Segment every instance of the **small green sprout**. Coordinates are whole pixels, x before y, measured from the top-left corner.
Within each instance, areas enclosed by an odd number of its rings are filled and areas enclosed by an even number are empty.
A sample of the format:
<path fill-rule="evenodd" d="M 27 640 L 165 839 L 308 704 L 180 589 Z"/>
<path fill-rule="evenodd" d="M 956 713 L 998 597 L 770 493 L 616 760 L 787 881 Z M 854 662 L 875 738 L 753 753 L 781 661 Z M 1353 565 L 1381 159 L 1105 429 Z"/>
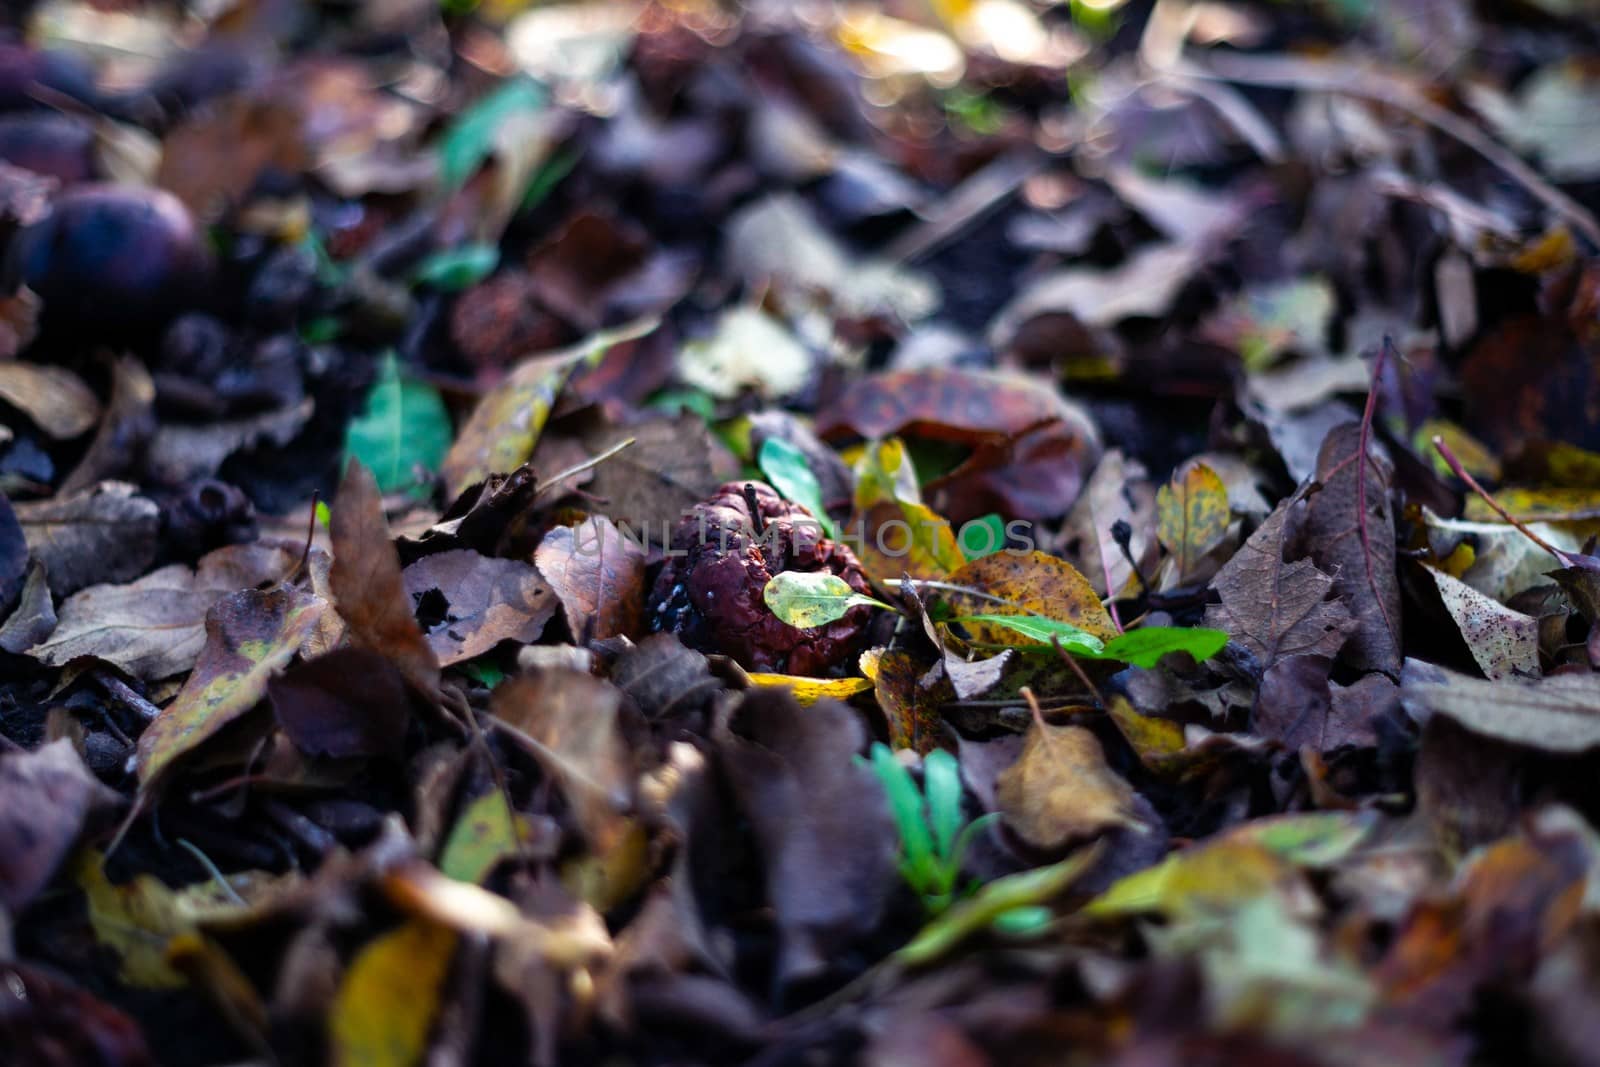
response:
<path fill-rule="evenodd" d="M 871 767 L 886 791 L 899 833 L 901 846 L 900 870 L 908 885 L 921 896 L 930 916 L 943 913 L 957 897 L 956 888 L 965 854 L 976 833 L 996 817 L 990 814 L 967 823 L 962 811 L 962 788 L 956 758 L 939 749 L 923 758 L 923 787 L 920 791 L 910 772 L 898 761 L 888 747 L 878 742 L 871 751 Z"/>

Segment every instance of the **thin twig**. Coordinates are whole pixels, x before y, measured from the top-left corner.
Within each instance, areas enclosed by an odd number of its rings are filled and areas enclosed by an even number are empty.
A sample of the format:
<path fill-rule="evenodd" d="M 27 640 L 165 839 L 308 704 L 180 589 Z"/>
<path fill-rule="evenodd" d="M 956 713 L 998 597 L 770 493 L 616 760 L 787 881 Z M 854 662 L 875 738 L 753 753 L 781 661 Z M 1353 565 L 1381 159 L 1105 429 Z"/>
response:
<path fill-rule="evenodd" d="M 587 471 L 636 443 L 636 438 L 630 437 L 612 446 L 599 454 L 557 474 L 538 487 L 535 492 L 536 497 L 562 481 Z"/>
<path fill-rule="evenodd" d="M 1578 565 L 1576 558 L 1571 554 L 1557 548 L 1546 541 L 1520 520 L 1512 515 L 1469 474 L 1440 435 L 1433 435 L 1432 444 L 1456 476 L 1464 482 L 1498 515 L 1536 545 L 1554 557 L 1564 566 L 1570 567 Z"/>
<path fill-rule="evenodd" d="M 1099 707 L 1105 707 L 1105 702 L 1101 693 L 1080 665 L 1062 646 L 1058 634 L 1051 634 L 1051 643 L 1057 654 L 1069 667 L 1086 687 L 1088 691 L 1094 698 Z"/>

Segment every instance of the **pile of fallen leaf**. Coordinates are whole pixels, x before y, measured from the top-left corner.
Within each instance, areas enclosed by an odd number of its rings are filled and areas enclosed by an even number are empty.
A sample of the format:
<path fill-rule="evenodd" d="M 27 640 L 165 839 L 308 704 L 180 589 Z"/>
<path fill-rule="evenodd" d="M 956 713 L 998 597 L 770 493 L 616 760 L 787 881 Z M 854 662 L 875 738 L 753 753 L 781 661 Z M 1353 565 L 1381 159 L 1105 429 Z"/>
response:
<path fill-rule="evenodd" d="M 1591 0 L 1270 3 L 969 0 L 522 3 L 517 0 L 41 0 L 0 16 L 0 1063 L 22 1065 L 422 1064 L 1349 1065 L 1600 1063 L 1600 393 L 1600 12 Z"/>

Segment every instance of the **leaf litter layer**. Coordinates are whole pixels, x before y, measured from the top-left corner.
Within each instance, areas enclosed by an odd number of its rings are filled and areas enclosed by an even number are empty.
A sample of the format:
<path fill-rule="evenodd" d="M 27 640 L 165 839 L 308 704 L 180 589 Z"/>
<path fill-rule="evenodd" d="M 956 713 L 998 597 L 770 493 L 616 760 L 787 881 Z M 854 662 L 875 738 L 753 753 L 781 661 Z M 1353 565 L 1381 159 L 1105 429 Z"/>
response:
<path fill-rule="evenodd" d="M 1593 5 L 1053 3 L 1034 0 L 836 4 L 454 0 L 202 4 L 40 0 L 0 15 L 0 1061 L 31 1065 L 416 1064 L 1429 1064 L 1590 1062 L 1600 1001 L 1600 555 L 1600 147 Z"/>

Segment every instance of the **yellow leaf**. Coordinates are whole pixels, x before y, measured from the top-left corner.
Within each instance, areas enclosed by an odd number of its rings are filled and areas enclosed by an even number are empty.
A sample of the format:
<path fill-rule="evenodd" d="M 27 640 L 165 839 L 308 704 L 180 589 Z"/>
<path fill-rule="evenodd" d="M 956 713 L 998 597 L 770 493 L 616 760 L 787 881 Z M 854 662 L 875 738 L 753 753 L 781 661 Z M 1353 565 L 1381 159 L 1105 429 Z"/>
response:
<path fill-rule="evenodd" d="M 586 853 L 562 865 L 561 880 L 564 887 L 572 896 L 593 908 L 596 912 L 605 913 L 629 900 L 644 887 L 652 871 L 648 832 L 637 821 L 629 820 L 625 831 L 605 853 Z"/>
<path fill-rule="evenodd" d="M 120 957 L 120 980 L 133 987 L 148 989 L 176 988 L 185 984 L 187 979 L 169 963 L 169 949 L 177 939 L 197 936 L 198 923 L 243 915 L 251 909 L 248 900 L 262 898 L 288 882 L 285 878 L 252 872 L 230 875 L 227 888 L 214 879 L 173 890 L 152 875 L 140 875 L 122 885 L 112 885 L 103 871 L 103 855 L 98 850 L 85 850 L 79 854 L 74 875 L 86 898 L 89 919 L 97 941 Z"/>
<path fill-rule="evenodd" d="M 844 533 L 869 575 L 878 580 L 897 579 L 907 574 L 915 578 L 941 578 L 962 565 L 965 559 L 952 526 L 921 502 L 915 470 L 902 442 L 893 438 L 868 447 L 855 464 L 856 485 L 853 515 Z"/>
<path fill-rule="evenodd" d="M 330 1025 L 335 1067 L 407 1067 L 422 1062 L 429 1032 L 439 1007 L 440 992 L 455 948 L 456 934 L 443 926 L 415 918 L 366 945 L 355 958 L 345 976 L 331 1010 Z"/>
<path fill-rule="evenodd" d="M 1600 518 L 1600 489 L 1541 489 L 1512 487 L 1499 490 L 1494 496 L 1508 512 L 1520 519 L 1541 519 L 1547 521 L 1584 521 Z M 1482 522 L 1504 522 L 1482 499 L 1475 496 L 1467 497 L 1463 516 L 1466 520 Z"/>
<path fill-rule="evenodd" d="M 1219 544 L 1227 532 L 1230 516 L 1226 487 L 1219 475 L 1205 464 L 1196 462 L 1187 465 L 1174 474 L 1172 481 L 1157 491 L 1157 537 L 1174 557 L 1180 579 L 1191 572 L 1202 557 Z"/>
<path fill-rule="evenodd" d="M 785 687 L 791 690 L 799 703 L 808 706 L 824 698 L 844 700 L 872 688 L 873 683 L 865 678 L 821 679 L 773 673 L 749 673 L 748 678 L 755 685 L 765 687 Z"/>
<path fill-rule="evenodd" d="M 1114 723 L 1147 768 L 1158 772 L 1171 767 L 1186 749 L 1186 741 L 1183 728 L 1178 722 L 1142 715 L 1125 696 L 1113 695 L 1110 699 L 1107 710 Z"/>
<path fill-rule="evenodd" d="M 327 605 L 324 600 L 284 583 L 267 590 L 243 590 L 219 600 L 206 615 L 206 641 L 192 674 L 172 704 L 163 710 L 138 739 L 137 766 L 142 798 L 152 793 L 175 762 L 254 707 L 266 693 L 267 684 L 277 670 L 287 665 L 310 635 Z"/>
<path fill-rule="evenodd" d="M 601 332 L 565 349 L 531 358 L 520 363 L 506 380 L 481 399 L 440 466 L 450 498 L 493 473 L 513 471 L 530 457 L 555 401 L 571 374 L 583 364 L 597 362 L 612 346 L 644 336 L 656 327 L 653 319 Z"/>
<path fill-rule="evenodd" d="M 1023 554 L 1003 551 L 969 562 L 951 573 L 944 583 L 966 591 L 937 590 L 937 599 L 958 616 L 993 614 L 1038 616 L 1070 624 L 1105 642 L 1118 637 L 1117 629 L 1087 578 L 1063 560 L 1038 551 Z M 1025 645 L 1048 646 L 1049 642 L 1032 640 L 996 623 L 967 622 L 962 624 L 976 643 L 1014 647 Z"/>

